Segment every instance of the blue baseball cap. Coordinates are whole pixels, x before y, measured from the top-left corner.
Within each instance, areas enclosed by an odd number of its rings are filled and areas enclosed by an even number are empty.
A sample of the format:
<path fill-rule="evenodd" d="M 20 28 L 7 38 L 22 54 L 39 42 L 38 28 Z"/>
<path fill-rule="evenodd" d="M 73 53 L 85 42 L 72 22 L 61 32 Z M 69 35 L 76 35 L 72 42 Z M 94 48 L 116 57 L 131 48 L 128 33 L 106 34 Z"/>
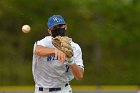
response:
<path fill-rule="evenodd" d="M 47 22 L 48 28 L 50 28 L 60 24 L 66 24 L 65 21 L 61 15 L 55 15 L 51 16 L 48 20 L 48 24 Z"/>

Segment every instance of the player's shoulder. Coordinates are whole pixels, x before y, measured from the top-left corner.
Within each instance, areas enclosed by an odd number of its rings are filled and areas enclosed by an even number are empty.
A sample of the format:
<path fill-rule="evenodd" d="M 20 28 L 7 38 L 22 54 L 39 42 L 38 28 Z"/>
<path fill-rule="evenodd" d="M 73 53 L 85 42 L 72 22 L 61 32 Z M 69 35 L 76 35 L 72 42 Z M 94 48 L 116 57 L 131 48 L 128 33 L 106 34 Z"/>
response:
<path fill-rule="evenodd" d="M 46 41 L 44 42 L 49 41 L 50 41 L 52 37 L 51 36 L 47 36 L 38 41 Z"/>
<path fill-rule="evenodd" d="M 80 50 L 79 49 L 81 50 L 81 48 L 79 44 L 75 42 L 72 41 L 71 44 L 72 48 L 76 50 Z"/>
<path fill-rule="evenodd" d="M 51 36 L 47 36 L 35 42 L 36 45 L 45 45 L 49 43 L 50 41 L 51 43 L 51 39 L 52 37 Z"/>

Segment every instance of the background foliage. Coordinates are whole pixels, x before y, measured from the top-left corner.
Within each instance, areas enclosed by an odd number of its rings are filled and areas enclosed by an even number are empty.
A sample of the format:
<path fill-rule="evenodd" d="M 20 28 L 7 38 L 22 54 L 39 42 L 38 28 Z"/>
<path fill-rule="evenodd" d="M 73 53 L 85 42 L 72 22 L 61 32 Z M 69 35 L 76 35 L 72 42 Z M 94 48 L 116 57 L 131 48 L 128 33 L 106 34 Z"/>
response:
<path fill-rule="evenodd" d="M 80 81 L 73 80 L 71 83 L 75 85 L 136 85 L 140 85 L 140 75 L 139 71 L 140 63 L 140 30 L 140 0 L 79 0 L 36 0 L 0 0 L 0 41 L 1 45 L 0 50 L 0 85 L 33 85 L 34 83 L 31 70 L 32 71 L 31 67 L 32 63 L 32 50 L 34 42 L 48 35 L 47 30 L 47 18 L 55 14 L 59 14 L 63 16 L 68 24 L 68 28 L 67 35 L 73 38 L 73 41 L 77 42 L 81 46 L 83 54 L 83 58 L 85 67 L 84 79 Z M 27 34 L 21 33 L 21 26 L 28 23 L 31 27 L 31 32 Z"/>

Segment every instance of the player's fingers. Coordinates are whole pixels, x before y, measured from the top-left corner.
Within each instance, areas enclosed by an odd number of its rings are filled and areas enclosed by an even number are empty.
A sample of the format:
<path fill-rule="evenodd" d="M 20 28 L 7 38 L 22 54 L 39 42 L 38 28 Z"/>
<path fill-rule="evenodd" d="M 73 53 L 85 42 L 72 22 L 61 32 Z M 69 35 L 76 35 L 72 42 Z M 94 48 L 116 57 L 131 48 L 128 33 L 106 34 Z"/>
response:
<path fill-rule="evenodd" d="M 57 58 L 57 60 L 61 61 L 60 60 L 60 54 L 59 50 L 55 49 L 55 58 Z"/>
<path fill-rule="evenodd" d="M 63 63 L 65 59 L 65 55 L 62 51 L 61 56 L 61 62 Z"/>
<path fill-rule="evenodd" d="M 55 52 L 55 58 L 56 56 L 58 60 L 63 63 L 65 61 L 66 57 L 65 53 L 64 53 L 61 51 L 56 49 Z"/>
<path fill-rule="evenodd" d="M 60 59 L 62 63 L 66 60 L 66 56 L 64 52 L 61 51 Z"/>
<path fill-rule="evenodd" d="M 60 62 L 63 62 L 62 53 L 60 53 Z"/>
<path fill-rule="evenodd" d="M 57 56 L 57 49 L 53 50 L 55 51 L 55 59 Z"/>
<path fill-rule="evenodd" d="M 58 51 L 57 57 L 60 62 L 61 60 L 61 53 L 62 52 Z"/>
<path fill-rule="evenodd" d="M 63 52 L 61 51 L 59 51 L 59 61 L 63 63 L 63 59 L 64 61 L 63 56 Z"/>
<path fill-rule="evenodd" d="M 66 59 L 66 55 L 67 54 L 63 53 L 63 63 Z"/>

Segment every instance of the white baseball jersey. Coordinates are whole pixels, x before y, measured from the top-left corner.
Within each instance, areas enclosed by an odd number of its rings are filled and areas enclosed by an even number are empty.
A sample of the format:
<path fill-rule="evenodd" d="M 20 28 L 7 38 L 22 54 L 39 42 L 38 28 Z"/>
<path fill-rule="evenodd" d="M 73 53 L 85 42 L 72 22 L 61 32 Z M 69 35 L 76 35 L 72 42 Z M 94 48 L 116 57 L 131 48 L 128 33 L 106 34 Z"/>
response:
<path fill-rule="evenodd" d="M 74 78 L 74 77 L 68 65 L 64 64 L 65 62 L 63 63 L 59 62 L 55 56 L 48 56 L 44 57 L 36 55 L 34 52 L 36 46 L 39 45 L 49 48 L 54 48 L 53 44 L 52 43 L 52 37 L 50 36 L 46 36 L 45 38 L 39 41 L 38 41 L 34 44 L 33 57 L 32 70 L 34 78 L 34 79 L 36 86 L 41 87 L 48 88 L 57 87 L 63 85 L 67 83 Z M 72 48 L 74 53 L 73 60 L 76 64 L 82 68 L 83 68 L 83 64 L 82 55 L 81 49 L 79 45 L 75 43 L 71 40 L 71 42 Z"/>

